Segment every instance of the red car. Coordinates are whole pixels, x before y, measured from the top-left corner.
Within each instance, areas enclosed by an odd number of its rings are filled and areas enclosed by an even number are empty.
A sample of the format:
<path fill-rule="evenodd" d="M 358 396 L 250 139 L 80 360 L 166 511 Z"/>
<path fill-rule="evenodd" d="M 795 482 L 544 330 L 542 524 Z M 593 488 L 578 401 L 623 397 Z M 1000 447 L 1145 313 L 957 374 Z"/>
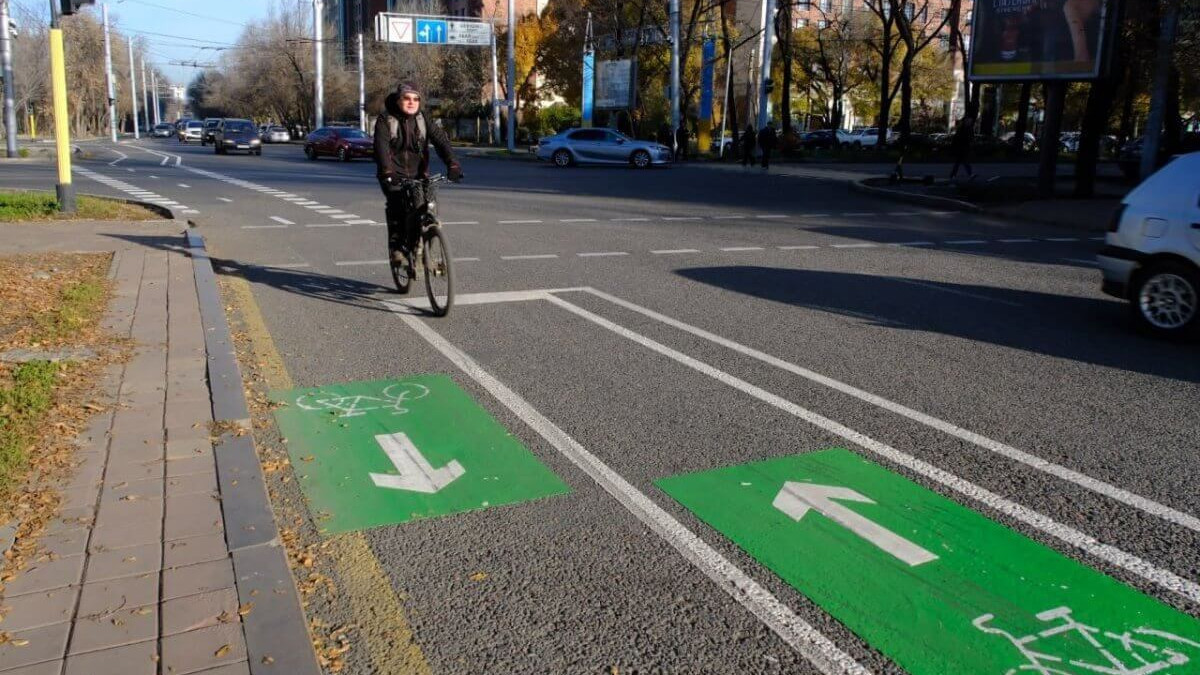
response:
<path fill-rule="evenodd" d="M 323 155 L 334 156 L 343 161 L 348 161 L 357 157 L 373 158 L 373 142 L 371 136 L 358 129 L 346 127 L 322 127 L 310 133 L 305 140 L 304 151 L 309 160 L 314 160 Z"/>

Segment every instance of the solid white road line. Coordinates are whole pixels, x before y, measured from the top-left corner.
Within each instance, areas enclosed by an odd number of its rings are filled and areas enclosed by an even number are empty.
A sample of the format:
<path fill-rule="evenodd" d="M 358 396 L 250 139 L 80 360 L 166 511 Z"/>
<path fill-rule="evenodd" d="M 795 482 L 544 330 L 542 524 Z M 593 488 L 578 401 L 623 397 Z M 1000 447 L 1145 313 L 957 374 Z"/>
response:
<path fill-rule="evenodd" d="M 182 183 L 178 183 L 178 186 L 182 188 L 189 189 L 191 188 L 191 186 L 187 184 Z"/>
<path fill-rule="evenodd" d="M 119 158 L 113 161 L 108 163 L 109 166 L 114 166 L 118 163 L 127 159 L 128 159 L 128 155 L 123 153 L 118 150 L 110 148 L 111 151 L 120 156 Z"/>
<path fill-rule="evenodd" d="M 586 288 L 587 292 L 619 306 L 713 343 L 924 425 L 1025 465 L 1193 531 L 1200 532 L 1200 518 L 1042 458 L 935 417 L 747 346 L 593 288 Z"/>
<path fill-rule="evenodd" d="M 351 220 L 345 220 L 344 223 L 350 225 L 372 224 L 376 224 L 376 221 L 369 219 L 355 219 Z"/>
<path fill-rule="evenodd" d="M 949 245 L 973 245 L 984 244 L 989 243 L 984 240 L 970 239 L 967 240 L 955 240 L 945 241 L 944 244 Z"/>
<path fill-rule="evenodd" d="M 550 302 L 617 334 L 783 411 L 923 476 L 947 488 L 1092 555 L 1113 564 L 1162 588 L 1195 602 L 1200 602 L 1200 585 L 1108 544 L 1103 544 L 1091 536 L 944 470 L 874 439 L 739 378 L 612 322 L 583 308 L 552 295 L 547 298 Z"/>
<path fill-rule="evenodd" d="M 749 216 L 743 215 L 727 215 L 725 216 L 714 216 L 712 220 L 736 220 L 745 219 Z"/>
<path fill-rule="evenodd" d="M 385 259 L 380 260 L 370 260 L 348 261 L 338 261 L 334 262 L 335 266 L 348 266 L 371 265 L 385 265 L 389 263 L 389 261 Z"/>
<path fill-rule="evenodd" d="M 329 223 L 311 224 L 307 224 L 303 227 L 310 228 L 322 228 L 345 227 L 349 227 L 353 225 L 353 222 L 341 222 L 339 223 Z"/>
<path fill-rule="evenodd" d="M 623 256 L 629 255 L 629 252 L 619 251 L 608 251 L 606 252 L 585 252 L 576 254 L 579 257 L 600 257 Z"/>
<path fill-rule="evenodd" d="M 700 253 L 699 249 L 686 248 L 684 249 L 673 249 L 651 250 L 650 253 L 656 255 L 682 254 L 689 253 Z"/>
<path fill-rule="evenodd" d="M 234 200 L 228 198 L 222 197 L 217 197 L 217 199 L 223 202 L 230 203 Z"/>
<path fill-rule="evenodd" d="M 558 254 L 530 254 L 526 255 L 521 255 L 501 256 L 501 260 L 524 260 L 547 259 L 558 258 Z"/>
<path fill-rule="evenodd" d="M 755 615 L 793 648 L 826 674 L 867 675 L 871 672 L 842 651 L 828 638 L 798 616 L 731 561 L 722 555 L 594 455 L 525 400 L 417 317 L 401 314 L 400 318 L 457 367 L 474 380 L 585 473 L 632 514 L 649 527 L 735 600 Z M 542 294 L 552 301 L 557 298 Z"/>
<path fill-rule="evenodd" d="M 1002 304 L 1014 307 L 1022 307 L 1025 306 L 1019 303 L 988 296 L 950 288 L 934 283 L 925 282 L 909 279 L 894 277 L 887 277 L 889 280 L 925 288 L 951 294 L 974 299 Z"/>
<path fill-rule="evenodd" d="M 1046 238 L 1045 241 L 1054 242 L 1075 242 L 1080 240 L 1076 237 L 1058 237 L 1056 238 Z"/>
<path fill-rule="evenodd" d="M 542 220 L 499 220 L 496 224 L 535 224 L 542 223 Z"/>
<path fill-rule="evenodd" d="M 998 239 L 997 242 L 1002 243 L 1034 243 L 1037 241 L 1035 239 L 1023 238 L 1013 238 L 1009 239 Z"/>
<path fill-rule="evenodd" d="M 295 224 L 294 222 L 281 217 L 275 216 L 271 216 L 270 219 L 275 221 L 284 225 L 290 225 Z"/>
<path fill-rule="evenodd" d="M 343 215 L 338 215 L 332 216 L 333 219 L 340 220 L 356 219 L 359 217 L 355 214 L 347 214 Z"/>
<path fill-rule="evenodd" d="M 781 250 L 808 250 L 819 249 L 819 246 L 811 245 L 789 245 L 785 246 L 778 246 L 777 248 Z"/>
<path fill-rule="evenodd" d="M 790 216 L 782 214 L 771 214 L 767 215 L 756 215 L 755 218 L 762 219 L 780 219 L 789 218 Z"/>
<path fill-rule="evenodd" d="M 889 245 L 894 246 L 931 246 L 935 245 L 935 242 L 929 241 L 909 241 L 907 242 L 899 242 L 889 243 Z"/>
<path fill-rule="evenodd" d="M 597 219 L 593 218 L 571 218 L 569 219 L 560 219 L 559 222 L 564 223 L 574 223 L 593 222 L 597 222 Z"/>
<path fill-rule="evenodd" d="M 457 257 L 452 259 L 453 262 L 473 262 L 482 260 L 478 257 Z"/>
<path fill-rule="evenodd" d="M 285 224 L 277 224 L 275 225 L 245 225 L 241 226 L 241 229 L 283 229 L 289 226 Z"/>
<path fill-rule="evenodd" d="M 874 243 L 854 243 L 852 244 L 832 244 L 831 247 L 841 249 L 864 248 L 870 248 L 878 246 Z"/>
<path fill-rule="evenodd" d="M 445 221 L 441 223 L 444 226 L 449 226 L 472 225 L 478 225 L 480 221 Z"/>

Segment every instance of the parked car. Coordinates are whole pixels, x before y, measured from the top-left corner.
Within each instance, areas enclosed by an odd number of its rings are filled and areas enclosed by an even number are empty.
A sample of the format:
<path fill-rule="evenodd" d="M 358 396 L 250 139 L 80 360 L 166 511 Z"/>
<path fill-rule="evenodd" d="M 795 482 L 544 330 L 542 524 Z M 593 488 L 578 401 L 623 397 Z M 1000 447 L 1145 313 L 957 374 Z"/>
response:
<path fill-rule="evenodd" d="M 1200 181 L 1200 151 L 1176 157 L 1127 195 L 1114 215 L 1103 247 L 1096 258 L 1103 274 L 1102 289 L 1105 293 L 1128 301 L 1136 324 L 1146 332 L 1163 337 L 1200 338 Z"/>
<path fill-rule="evenodd" d="M 851 147 L 873 147 L 878 145 L 879 141 L 879 132 L 877 128 L 867 128 L 853 131 L 849 142 Z M 885 144 L 895 140 L 894 132 L 889 131 Z"/>
<path fill-rule="evenodd" d="M 1126 142 L 1117 152 L 1118 166 L 1127 178 L 1134 179 L 1140 177 L 1140 168 L 1143 151 L 1144 137 L 1139 137 Z M 1200 133 L 1185 133 L 1176 148 L 1178 154 L 1200 151 Z M 1166 147 L 1160 143 L 1156 165 L 1161 166 L 1169 160 Z"/>
<path fill-rule="evenodd" d="M 155 138 L 170 138 L 174 130 L 172 125 L 167 123 L 161 123 L 153 126 L 151 130 L 151 136 Z"/>
<path fill-rule="evenodd" d="M 304 154 L 311 160 L 317 160 L 321 155 L 335 156 L 342 161 L 349 161 L 357 157 L 373 158 L 373 141 L 370 135 L 356 128 L 327 126 L 316 129 L 305 138 Z"/>
<path fill-rule="evenodd" d="M 1038 148 L 1038 141 L 1036 136 L 1030 132 L 1024 132 L 1022 147 L 1022 151 L 1032 151 Z M 1007 144 L 1012 145 L 1015 132 L 1010 131 L 1000 136 L 1000 140 Z M 1065 146 L 1070 151 L 1075 151 L 1078 141 L 1077 136 L 1074 140 L 1074 146 Z"/>
<path fill-rule="evenodd" d="M 204 123 L 196 120 L 190 120 L 184 126 L 179 133 L 179 141 L 186 144 L 190 141 L 203 141 Z"/>
<path fill-rule="evenodd" d="M 214 133 L 214 150 L 216 154 L 226 154 L 231 151 L 244 150 L 248 153 L 261 156 L 262 152 L 261 143 L 257 130 L 250 120 L 231 118 L 225 118 L 218 124 Z"/>
<path fill-rule="evenodd" d="M 853 135 L 840 129 L 836 130 L 823 129 L 804 133 L 801 137 L 801 145 L 806 149 L 836 148 L 849 147 L 853 145 L 854 139 Z"/>
<path fill-rule="evenodd" d="M 268 126 L 262 137 L 262 141 L 269 143 L 285 143 L 290 142 L 291 137 L 287 129 L 281 126 Z"/>
<path fill-rule="evenodd" d="M 551 161 L 557 166 L 562 167 L 585 163 L 604 164 L 628 164 L 638 168 L 647 168 L 653 165 L 663 165 L 672 163 L 672 150 L 666 146 L 650 141 L 640 141 L 632 139 L 611 129 L 589 128 L 585 129 L 571 129 L 540 139 L 535 149 L 538 160 Z"/>
<path fill-rule="evenodd" d="M 204 122 L 202 133 L 201 141 L 202 147 L 213 140 L 214 133 L 222 118 L 207 118 Z"/>

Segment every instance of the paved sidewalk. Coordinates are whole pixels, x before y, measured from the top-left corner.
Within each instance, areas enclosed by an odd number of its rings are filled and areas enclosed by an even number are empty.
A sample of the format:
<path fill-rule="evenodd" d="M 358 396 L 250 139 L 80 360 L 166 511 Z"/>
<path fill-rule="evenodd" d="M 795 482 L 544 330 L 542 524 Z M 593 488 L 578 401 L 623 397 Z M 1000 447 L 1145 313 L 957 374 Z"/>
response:
<path fill-rule="evenodd" d="M 236 675 L 271 671 L 272 657 L 249 649 L 256 662 L 248 661 L 247 629 L 253 634 L 256 590 L 248 591 L 251 582 L 235 575 L 213 441 L 213 411 L 209 383 L 209 358 L 193 259 L 178 226 L 55 225 L 26 230 L 0 228 L 0 254 L 35 248 L 116 250 L 110 274 L 115 292 L 103 324 L 105 329 L 134 341 L 134 357 L 107 369 L 97 398 L 109 406 L 78 439 L 77 467 L 60 486 L 63 510 L 40 537 L 45 553 L 4 585 L 0 627 L 13 638 L 0 646 L 0 672 L 4 675 Z M 81 229 L 70 237 L 53 236 L 53 230 L 73 226 Z"/>

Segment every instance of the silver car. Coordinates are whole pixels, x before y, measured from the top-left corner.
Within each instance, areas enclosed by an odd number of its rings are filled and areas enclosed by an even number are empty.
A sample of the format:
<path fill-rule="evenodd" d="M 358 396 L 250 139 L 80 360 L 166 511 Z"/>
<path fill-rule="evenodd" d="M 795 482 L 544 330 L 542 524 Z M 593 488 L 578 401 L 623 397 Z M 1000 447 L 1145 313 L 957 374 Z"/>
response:
<path fill-rule="evenodd" d="M 654 142 L 634 140 L 610 129 L 589 128 L 567 130 L 541 140 L 535 150 L 538 159 L 551 162 L 560 167 L 586 163 L 603 164 L 628 164 L 638 168 L 647 168 L 653 165 L 671 164 L 672 158 L 671 149 Z"/>
<path fill-rule="evenodd" d="M 269 126 L 263 133 L 262 138 L 265 142 L 274 143 L 285 143 L 290 142 L 291 138 L 287 129 L 281 126 Z"/>

